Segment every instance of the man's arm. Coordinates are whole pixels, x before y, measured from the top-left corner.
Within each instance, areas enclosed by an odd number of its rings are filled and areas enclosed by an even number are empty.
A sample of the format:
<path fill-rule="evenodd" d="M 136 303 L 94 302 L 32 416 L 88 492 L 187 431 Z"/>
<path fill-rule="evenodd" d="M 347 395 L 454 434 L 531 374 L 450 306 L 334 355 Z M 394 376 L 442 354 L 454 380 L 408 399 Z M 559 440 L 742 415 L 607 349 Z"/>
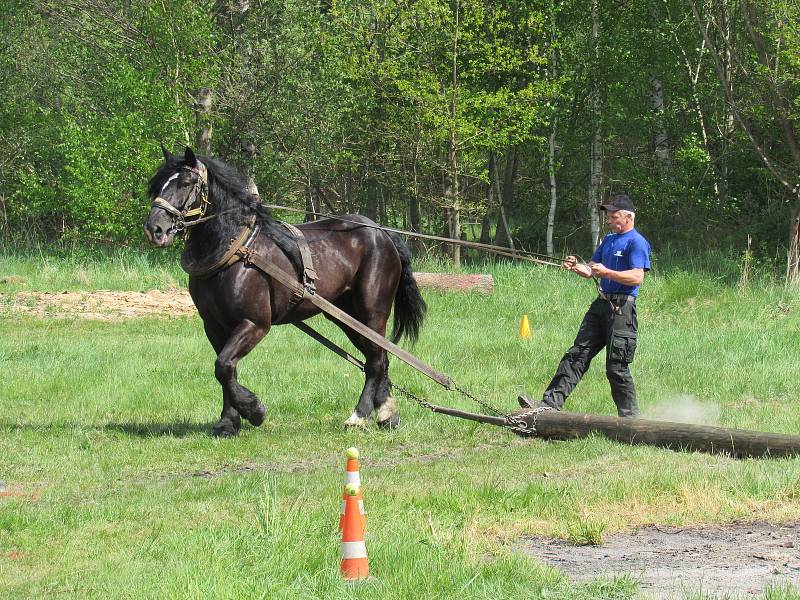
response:
<path fill-rule="evenodd" d="M 594 276 L 612 280 L 623 285 L 632 286 L 638 286 L 643 283 L 645 270 L 642 268 L 636 268 L 623 271 L 615 271 L 606 267 L 601 263 L 590 263 L 591 272 Z"/>

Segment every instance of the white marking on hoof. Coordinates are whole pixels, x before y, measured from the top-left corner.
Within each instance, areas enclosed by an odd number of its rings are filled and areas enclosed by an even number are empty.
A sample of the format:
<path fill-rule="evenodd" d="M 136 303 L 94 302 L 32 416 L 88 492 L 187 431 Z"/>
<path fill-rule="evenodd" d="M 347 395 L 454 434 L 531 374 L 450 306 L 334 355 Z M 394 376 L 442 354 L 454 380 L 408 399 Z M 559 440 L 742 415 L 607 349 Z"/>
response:
<path fill-rule="evenodd" d="M 368 424 L 368 418 L 359 417 L 354 411 L 349 418 L 344 422 L 345 427 L 350 428 L 366 428 Z"/>
<path fill-rule="evenodd" d="M 388 396 L 386 402 L 377 409 L 375 413 L 375 419 L 380 424 L 388 423 L 397 413 L 397 406 L 396 401 L 392 396 Z"/>

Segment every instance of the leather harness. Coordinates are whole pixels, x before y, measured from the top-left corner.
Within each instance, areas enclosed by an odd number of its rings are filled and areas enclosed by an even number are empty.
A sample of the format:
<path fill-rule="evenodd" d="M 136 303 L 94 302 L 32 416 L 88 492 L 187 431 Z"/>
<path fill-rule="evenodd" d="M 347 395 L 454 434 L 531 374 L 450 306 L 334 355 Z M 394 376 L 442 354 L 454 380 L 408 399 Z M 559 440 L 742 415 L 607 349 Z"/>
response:
<path fill-rule="evenodd" d="M 229 246 L 225 253 L 212 266 L 199 268 L 192 265 L 182 257 L 181 264 L 183 269 L 191 276 L 202 279 L 208 278 L 240 261 L 246 264 L 255 266 L 267 274 L 272 275 L 259 265 L 268 263 L 264 258 L 258 255 L 252 245 L 260 232 L 260 226 L 252 218 L 242 229 L 237 237 L 231 239 Z M 317 275 L 314 265 L 311 251 L 307 241 L 301 230 L 289 223 L 278 222 L 286 229 L 297 244 L 301 260 L 302 286 L 290 286 L 291 296 L 286 314 L 290 313 L 304 298 L 308 294 L 312 295 L 316 293 L 316 285 Z"/>

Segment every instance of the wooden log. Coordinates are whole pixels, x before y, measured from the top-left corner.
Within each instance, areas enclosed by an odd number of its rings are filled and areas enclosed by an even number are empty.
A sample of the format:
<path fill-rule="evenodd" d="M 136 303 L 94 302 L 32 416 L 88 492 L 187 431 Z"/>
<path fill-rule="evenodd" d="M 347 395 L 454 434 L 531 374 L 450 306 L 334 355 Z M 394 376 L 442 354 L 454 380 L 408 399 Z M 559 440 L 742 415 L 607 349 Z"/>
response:
<path fill-rule="evenodd" d="M 472 291 L 484 294 L 490 294 L 493 290 L 493 276 L 490 274 L 469 274 L 465 275 L 436 273 L 426 273 L 414 273 L 414 276 L 419 286 L 423 288 L 435 289 L 443 291 L 454 291 L 467 292 Z"/>
<path fill-rule="evenodd" d="M 525 414 L 529 409 L 514 412 L 525 421 L 529 429 L 535 429 L 534 435 L 541 438 L 565 440 L 583 438 L 595 432 L 613 440 L 628 444 L 644 444 L 673 449 L 728 454 L 735 457 L 780 457 L 800 455 L 800 436 L 670 422 L 665 422 L 634 418 L 625 418 L 550 410 L 543 411 L 534 416 Z"/>

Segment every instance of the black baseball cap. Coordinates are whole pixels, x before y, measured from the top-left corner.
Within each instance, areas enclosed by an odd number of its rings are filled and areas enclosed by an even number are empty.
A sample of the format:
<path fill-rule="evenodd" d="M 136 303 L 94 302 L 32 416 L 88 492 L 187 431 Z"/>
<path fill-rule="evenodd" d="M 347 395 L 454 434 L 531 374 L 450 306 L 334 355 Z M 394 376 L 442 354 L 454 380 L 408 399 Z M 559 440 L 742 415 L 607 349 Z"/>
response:
<path fill-rule="evenodd" d="M 624 194 L 615 196 L 607 203 L 600 206 L 601 210 L 613 212 L 623 210 L 629 211 L 635 213 L 635 208 L 633 202 L 628 195 Z"/>

